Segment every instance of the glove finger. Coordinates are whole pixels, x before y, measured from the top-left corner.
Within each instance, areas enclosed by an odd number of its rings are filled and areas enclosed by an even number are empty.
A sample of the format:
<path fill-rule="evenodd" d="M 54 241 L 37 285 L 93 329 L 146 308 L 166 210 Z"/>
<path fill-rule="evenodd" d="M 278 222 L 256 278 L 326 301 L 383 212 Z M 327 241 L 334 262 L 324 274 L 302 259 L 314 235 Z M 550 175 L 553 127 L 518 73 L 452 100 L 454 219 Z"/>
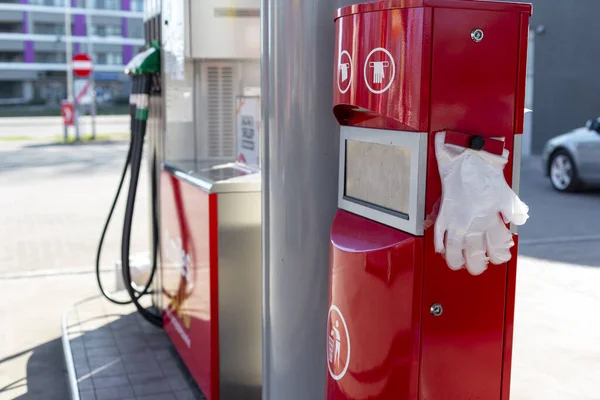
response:
<path fill-rule="evenodd" d="M 489 260 L 485 253 L 486 249 L 484 237 L 484 233 L 478 233 L 474 234 L 470 234 L 466 236 L 465 241 L 466 267 L 469 273 L 473 275 L 481 275 L 487 268 Z"/>
<path fill-rule="evenodd" d="M 446 243 L 446 247 L 445 258 L 448 266 L 453 270 L 458 270 L 462 268 L 465 264 L 465 260 L 463 255 L 464 243 L 465 238 L 464 234 L 458 233 L 455 230 L 451 229 L 447 231 Z"/>
<path fill-rule="evenodd" d="M 508 185 L 507 183 L 505 188 L 508 192 L 508 196 L 503 196 L 503 203 L 501 207 L 501 211 L 503 218 L 506 223 L 512 223 L 516 225 L 522 225 L 526 222 L 529 217 L 528 213 L 530 208 L 523 202 L 520 199 Z"/>
<path fill-rule="evenodd" d="M 436 253 L 444 254 L 445 252 L 444 241 L 444 237 L 447 229 L 447 225 L 445 219 L 443 216 L 443 206 L 435 222 L 434 229 L 434 244 Z"/>
<path fill-rule="evenodd" d="M 492 264 L 499 265 L 508 262 L 512 256 L 510 250 L 514 245 L 512 234 L 506 227 L 500 218 L 498 216 L 495 221 L 489 228 L 486 233 L 486 242 L 488 255 Z"/>

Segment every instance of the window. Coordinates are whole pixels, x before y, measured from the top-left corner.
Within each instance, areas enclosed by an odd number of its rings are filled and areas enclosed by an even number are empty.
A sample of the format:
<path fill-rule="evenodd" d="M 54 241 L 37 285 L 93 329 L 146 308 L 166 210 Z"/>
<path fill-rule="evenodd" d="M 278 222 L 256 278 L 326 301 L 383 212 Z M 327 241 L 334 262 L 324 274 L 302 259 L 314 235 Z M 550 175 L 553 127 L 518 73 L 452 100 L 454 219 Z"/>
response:
<path fill-rule="evenodd" d="M 108 36 L 114 36 L 121 37 L 121 26 L 113 24 L 90 24 L 90 35 L 93 36 L 105 37 Z"/>
<path fill-rule="evenodd" d="M 143 12 L 143 0 L 131 0 L 131 11 Z"/>
<path fill-rule="evenodd" d="M 23 52 L 11 51 L 1 51 L 0 54 L 0 62 L 22 62 L 23 60 Z"/>
<path fill-rule="evenodd" d="M 0 81 L 0 99 L 6 99 L 21 98 L 23 95 L 23 90 L 22 83 L 20 82 L 4 81 Z"/>
<path fill-rule="evenodd" d="M 0 22 L 0 32 L 3 33 L 22 33 L 23 31 L 23 27 L 22 23 L 10 22 Z"/>
<path fill-rule="evenodd" d="M 122 65 L 122 53 L 118 53 L 114 52 L 112 53 L 107 53 L 107 64 L 112 65 Z"/>
<path fill-rule="evenodd" d="M 65 33 L 65 29 L 64 24 L 57 23 L 35 22 L 33 29 L 33 33 L 37 34 L 56 35 L 62 35 Z"/>
<path fill-rule="evenodd" d="M 105 65 L 106 63 L 106 53 L 94 53 L 94 62 L 97 64 L 101 65 Z"/>
<path fill-rule="evenodd" d="M 90 6 L 93 8 L 102 9 L 119 10 L 121 9 L 120 4 L 120 0 L 92 0 Z"/>
<path fill-rule="evenodd" d="M 29 0 L 30 4 L 46 6 L 53 6 L 64 7 L 65 5 L 65 0 Z"/>
<path fill-rule="evenodd" d="M 35 55 L 35 61 L 39 63 L 66 63 L 66 56 L 64 52 L 37 52 Z"/>
<path fill-rule="evenodd" d="M 94 60 L 96 64 L 103 65 L 123 65 L 122 58 L 122 52 L 102 52 L 100 53 L 94 53 Z"/>

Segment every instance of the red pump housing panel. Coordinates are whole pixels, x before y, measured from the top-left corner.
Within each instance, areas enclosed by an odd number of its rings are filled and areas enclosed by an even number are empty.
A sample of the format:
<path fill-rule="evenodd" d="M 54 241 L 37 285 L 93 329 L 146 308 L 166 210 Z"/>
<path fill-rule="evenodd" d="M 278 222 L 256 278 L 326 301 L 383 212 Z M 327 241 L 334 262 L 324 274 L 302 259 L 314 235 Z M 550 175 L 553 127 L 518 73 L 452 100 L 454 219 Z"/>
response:
<path fill-rule="evenodd" d="M 513 154 L 521 152 L 514 139 L 523 129 L 528 29 L 532 9 L 530 4 L 469 0 L 387 0 L 341 8 L 336 15 L 336 40 L 334 82 L 334 114 L 341 125 L 375 129 L 418 132 L 428 136 L 427 163 L 424 214 L 428 222 L 423 236 L 414 236 L 341 209 L 337 213 L 331 230 L 330 291 L 330 308 L 328 324 L 328 365 L 327 400 L 426 400 L 509 399 L 517 246 L 512 249 L 513 259 L 505 265 L 491 265 L 481 276 L 472 276 L 466 270 L 451 271 L 441 256 L 434 251 L 433 223 L 442 192 L 433 143 L 436 132 L 448 130 L 486 137 L 502 137 L 511 156 L 504 172 L 508 183 L 512 182 Z M 433 304 L 443 304 L 443 314 L 437 318 L 430 312 Z"/>

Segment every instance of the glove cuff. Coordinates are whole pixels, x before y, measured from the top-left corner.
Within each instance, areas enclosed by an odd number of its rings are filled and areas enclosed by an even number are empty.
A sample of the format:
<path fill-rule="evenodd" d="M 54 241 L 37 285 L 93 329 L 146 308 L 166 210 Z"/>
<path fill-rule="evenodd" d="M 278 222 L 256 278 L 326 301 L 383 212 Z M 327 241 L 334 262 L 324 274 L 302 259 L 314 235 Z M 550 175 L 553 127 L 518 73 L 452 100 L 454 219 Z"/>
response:
<path fill-rule="evenodd" d="M 446 144 L 450 144 L 466 148 L 477 151 L 484 151 L 491 154 L 502 156 L 504 151 L 504 143 L 502 140 L 476 135 L 471 135 L 464 133 L 450 130 L 446 131 L 444 143 Z"/>

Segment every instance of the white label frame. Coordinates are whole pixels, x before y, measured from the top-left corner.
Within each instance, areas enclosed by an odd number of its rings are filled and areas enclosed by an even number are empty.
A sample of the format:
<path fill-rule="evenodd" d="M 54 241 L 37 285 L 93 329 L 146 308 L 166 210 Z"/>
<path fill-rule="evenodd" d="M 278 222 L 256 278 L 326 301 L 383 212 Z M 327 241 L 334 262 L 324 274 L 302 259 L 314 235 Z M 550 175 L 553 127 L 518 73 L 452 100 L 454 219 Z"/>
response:
<path fill-rule="evenodd" d="M 424 236 L 425 197 L 427 166 L 428 133 L 419 132 L 400 131 L 342 126 L 340 132 L 340 154 L 338 178 L 338 207 L 352 213 L 416 236 Z M 346 143 L 349 140 L 409 148 L 411 153 L 410 165 L 410 188 L 408 214 L 408 219 L 394 213 L 384 211 L 375 205 L 369 206 L 345 196 L 346 174 Z"/>

